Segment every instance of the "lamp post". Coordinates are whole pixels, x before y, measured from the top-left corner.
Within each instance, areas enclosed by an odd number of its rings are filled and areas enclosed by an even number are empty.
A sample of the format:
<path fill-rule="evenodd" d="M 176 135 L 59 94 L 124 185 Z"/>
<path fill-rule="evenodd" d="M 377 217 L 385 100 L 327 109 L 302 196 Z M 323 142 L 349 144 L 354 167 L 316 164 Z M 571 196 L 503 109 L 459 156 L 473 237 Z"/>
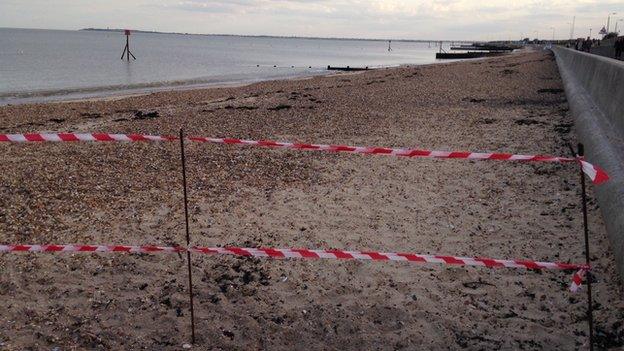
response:
<path fill-rule="evenodd" d="M 607 33 L 609 33 L 610 25 L 610 17 L 611 15 L 615 15 L 618 13 L 614 12 L 613 13 L 609 13 L 608 15 L 607 22 L 607 29 L 606 27 Z"/>
<path fill-rule="evenodd" d="M 592 28 L 589 28 L 589 38 L 591 39 Z"/>
<path fill-rule="evenodd" d="M 551 30 L 552 28 L 552 41 L 554 44 L 555 38 L 555 27 L 550 27 Z"/>
<path fill-rule="evenodd" d="M 572 28 L 571 30 L 570 28 L 570 32 L 569 39 L 572 40 L 572 35 L 573 37 L 572 32 Z M 565 24 L 570 26 L 571 29 L 571 23 L 572 22 L 565 22 L 567 23 Z"/>

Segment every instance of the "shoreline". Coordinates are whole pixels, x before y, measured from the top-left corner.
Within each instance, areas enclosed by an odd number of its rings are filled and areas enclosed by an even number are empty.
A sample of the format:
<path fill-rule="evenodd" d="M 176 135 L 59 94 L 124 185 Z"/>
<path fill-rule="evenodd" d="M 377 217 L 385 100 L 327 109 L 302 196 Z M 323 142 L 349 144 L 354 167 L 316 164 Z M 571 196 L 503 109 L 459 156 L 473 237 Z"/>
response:
<path fill-rule="evenodd" d="M 225 87 L 237 87 L 267 81 L 274 81 L 298 79 L 303 79 L 316 76 L 327 75 L 325 72 L 319 71 L 265 79 L 259 78 L 252 78 L 244 80 L 222 81 L 211 82 L 200 78 L 179 81 L 146 83 L 126 88 L 124 86 L 106 87 L 81 88 L 62 90 L 39 91 L 15 93 L 6 93 L 0 96 L 0 106 L 28 104 L 37 103 L 37 104 L 71 102 L 98 99 L 109 99 L 122 98 L 125 96 L 137 96 L 166 91 L 172 91 L 202 89 L 218 88 Z"/>
<path fill-rule="evenodd" d="M 148 95 L 153 93 L 190 90 L 229 88 L 240 87 L 265 82 L 290 81 L 295 80 L 308 79 L 319 76 L 327 76 L 342 75 L 363 72 L 343 72 L 320 70 L 319 71 L 272 78 L 253 78 L 246 80 L 211 82 L 200 79 L 192 79 L 180 81 L 146 83 L 141 86 L 127 88 L 119 87 L 113 87 L 109 90 L 105 87 L 99 87 L 79 89 L 69 89 L 67 94 L 62 90 L 14 93 L 5 93 L 0 96 L 0 106 L 12 106 L 28 104 L 35 104 L 58 103 L 102 100 L 107 101 L 121 99 L 127 97 Z M 413 67 L 424 67 L 432 65 L 438 65 L 451 64 L 456 62 L 481 60 L 485 58 L 445 60 L 444 61 L 422 64 L 407 64 L 373 67 L 368 71 Z"/>

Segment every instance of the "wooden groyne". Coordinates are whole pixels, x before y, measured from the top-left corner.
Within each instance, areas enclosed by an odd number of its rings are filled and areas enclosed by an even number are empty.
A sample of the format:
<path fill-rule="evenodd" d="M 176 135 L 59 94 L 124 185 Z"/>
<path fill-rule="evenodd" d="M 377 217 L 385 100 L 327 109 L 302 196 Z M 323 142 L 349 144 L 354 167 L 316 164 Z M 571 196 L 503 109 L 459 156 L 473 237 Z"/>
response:
<path fill-rule="evenodd" d="M 344 67 L 335 66 L 333 67 L 329 65 L 327 66 L 327 70 L 347 71 L 364 71 L 369 70 L 371 69 L 367 66 L 362 68 L 363 67 L 352 67 L 348 66 Z"/>
<path fill-rule="evenodd" d="M 482 51 L 480 52 L 456 52 L 452 53 L 442 52 L 436 53 L 436 59 L 462 59 L 477 58 L 486 57 L 499 56 L 505 54 L 505 52 L 492 52 Z"/>

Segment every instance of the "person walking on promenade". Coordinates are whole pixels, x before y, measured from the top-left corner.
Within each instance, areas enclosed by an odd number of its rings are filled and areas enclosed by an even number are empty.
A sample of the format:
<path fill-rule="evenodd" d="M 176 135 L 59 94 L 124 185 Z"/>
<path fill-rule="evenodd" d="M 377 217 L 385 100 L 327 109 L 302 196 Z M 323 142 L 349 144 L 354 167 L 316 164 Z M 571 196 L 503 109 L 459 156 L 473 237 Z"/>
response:
<path fill-rule="evenodd" d="M 616 39 L 614 44 L 615 54 L 615 59 L 620 59 L 624 50 L 624 37 L 621 37 Z"/>
<path fill-rule="evenodd" d="M 591 49 L 592 45 L 592 39 L 591 41 L 590 37 L 586 37 L 588 38 L 583 42 L 583 51 L 587 52 L 589 53 Z"/>

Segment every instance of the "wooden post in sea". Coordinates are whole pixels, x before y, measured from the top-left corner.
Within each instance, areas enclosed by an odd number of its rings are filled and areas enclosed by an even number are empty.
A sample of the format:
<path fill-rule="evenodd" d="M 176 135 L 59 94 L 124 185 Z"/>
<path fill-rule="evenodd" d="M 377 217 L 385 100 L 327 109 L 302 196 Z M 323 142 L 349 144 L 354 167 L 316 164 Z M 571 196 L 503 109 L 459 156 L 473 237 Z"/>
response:
<path fill-rule="evenodd" d="M 129 42 L 130 30 L 126 29 L 124 31 L 126 38 L 126 43 L 123 53 L 122 51 L 121 59 L 123 60 L 125 54 L 127 61 L 130 61 L 130 57 L 131 55 L 133 59 L 136 60 L 136 58 L 131 52 L 129 46 Z"/>

